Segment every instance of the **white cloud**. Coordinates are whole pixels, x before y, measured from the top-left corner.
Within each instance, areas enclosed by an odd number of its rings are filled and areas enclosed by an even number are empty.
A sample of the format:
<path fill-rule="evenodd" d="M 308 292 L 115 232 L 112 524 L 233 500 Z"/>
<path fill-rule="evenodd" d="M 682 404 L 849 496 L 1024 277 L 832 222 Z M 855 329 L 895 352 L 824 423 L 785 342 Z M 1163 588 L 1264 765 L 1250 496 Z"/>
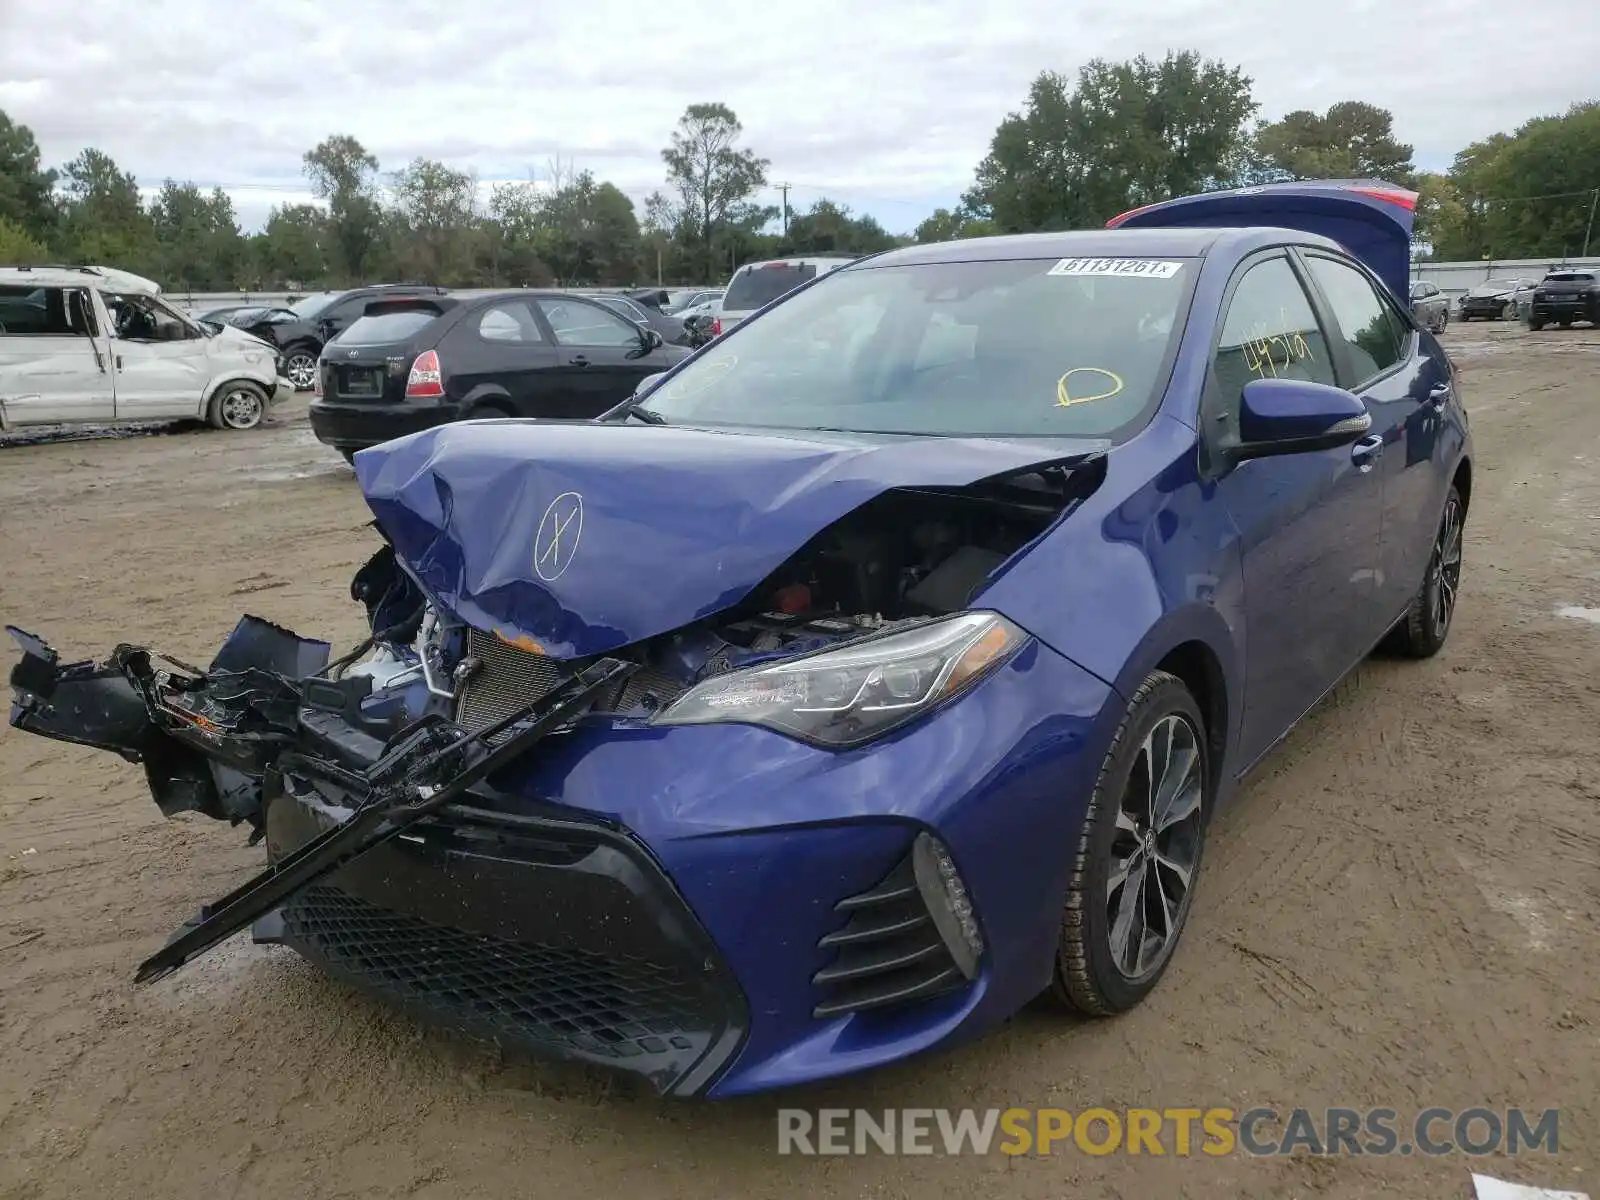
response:
<path fill-rule="evenodd" d="M 1570 89 L 1584 77 L 1554 65 L 1600 61 L 1600 23 L 1570 6 L 1507 5 L 1503 0 L 1461 0 L 1422 11 L 1371 0 L 1134 0 L 1073 6 L 1039 0 L 923 0 L 890 4 L 813 0 L 798 6 L 661 4 L 660 0 L 584 0 L 583 4 L 512 7 L 479 0 L 280 0 L 264 7 L 227 0 L 0 0 L 0 108 L 33 128 L 48 162 L 58 163 L 95 144 L 150 187 L 166 176 L 228 186 L 246 223 L 258 224 L 272 204 L 306 199 L 299 155 L 329 133 L 353 133 L 391 170 L 422 154 L 492 179 L 525 178 L 558 156 L 641 197 L 663 180 L 659 151 L 687 103 L 720 99 L 740 114 L 751 146 L 770 160 L 773 182 L 790 181 L 794 205 L 827 193 L 902 230 L 964 190 L 998 120 L 1018 105 L 1039 69 L 1074 70 L 1090 56 L 1117 58 L 1187 46 L 1245 67 L 1267 116 L 1355 97 L 1388 106 L 1421 165 L 1442 167 L 1463 144 L 1583 98 Z"/>

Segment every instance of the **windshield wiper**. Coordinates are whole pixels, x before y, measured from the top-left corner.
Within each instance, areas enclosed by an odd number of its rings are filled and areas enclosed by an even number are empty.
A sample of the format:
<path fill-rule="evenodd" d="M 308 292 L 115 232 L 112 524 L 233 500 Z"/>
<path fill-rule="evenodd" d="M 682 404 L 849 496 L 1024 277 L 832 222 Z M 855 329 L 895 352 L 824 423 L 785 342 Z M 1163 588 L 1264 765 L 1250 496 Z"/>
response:
<path fill-rule="evenodd" d="M 665 425 L 669 423 L 664 416 L 636 402 L 629 402 L 621 412 L 624 417 L 633 416 L 648 424 L 655 425 Z"/>

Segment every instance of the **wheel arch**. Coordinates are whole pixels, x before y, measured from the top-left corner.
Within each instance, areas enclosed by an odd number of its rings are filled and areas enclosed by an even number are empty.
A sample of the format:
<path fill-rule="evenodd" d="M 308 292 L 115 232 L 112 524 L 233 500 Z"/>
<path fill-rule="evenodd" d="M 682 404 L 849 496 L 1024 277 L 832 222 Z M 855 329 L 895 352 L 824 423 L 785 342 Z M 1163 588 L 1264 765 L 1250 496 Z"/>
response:
<path fill-rule="evenodd" d="M 477 407 L 488 406 L 502 410 L 512 416 L 517 416 L 521 407 L 512 397 L 509 392 L 503 385 L 492 382 L 483 382 L 471 389 L 461 400 L 461 409 L 463 418 L 468 418 L 471 410 Z"/>
<path fill-rule="evenodd" d="M 276 387 L 276 378 L 261 372 L 252 372 L 248 370 L 236 370 L 219 376 L 210 383 L 203 395 L 201 408 L 202 416 L 207 412 L 214 397 L 222 390 L 232 384 L 241 382 L 248 383 L 263 390 L 269 402 Z"/>
<path fill-rule="evenodd" d="M 1463 514 L 1470 511 L 1470 504 L 1472 481 L 1472 464 L 1469 456 L 1463 456 L 1456 468 L 1452 478 L 1452 483 L 1461 497 Z"/>

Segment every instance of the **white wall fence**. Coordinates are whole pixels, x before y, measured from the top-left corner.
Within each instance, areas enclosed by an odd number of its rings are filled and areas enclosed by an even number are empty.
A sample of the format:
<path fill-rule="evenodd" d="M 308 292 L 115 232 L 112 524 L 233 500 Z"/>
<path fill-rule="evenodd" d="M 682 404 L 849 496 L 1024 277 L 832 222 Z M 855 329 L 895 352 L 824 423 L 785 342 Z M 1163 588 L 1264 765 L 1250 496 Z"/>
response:
<path fill-rule="evenodd" d="M 1550 259 L 1491 260 L 1460 262 L 1413 262 L 1412 280 L 1430 282 L 1452 297 L 1462 295 L 1471 288 L 1490 280 L 1518 279 L 1536 282 L 1547 272 L 1558 269 L 1583 269 L 1600 270 L 1600 258 L 1565 261 Z"/>

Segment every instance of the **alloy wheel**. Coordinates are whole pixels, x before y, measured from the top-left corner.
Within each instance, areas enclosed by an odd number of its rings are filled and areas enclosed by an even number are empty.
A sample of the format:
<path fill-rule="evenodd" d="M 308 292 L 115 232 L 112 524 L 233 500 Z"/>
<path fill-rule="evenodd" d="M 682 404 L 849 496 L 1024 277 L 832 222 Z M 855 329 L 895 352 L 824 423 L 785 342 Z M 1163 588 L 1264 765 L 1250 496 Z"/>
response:
<path fill-rule="evenodd" d="M 297 390 L 303 391 L 311 389 L 315 383 L 316 371 L 316 359 L 308 354 L 302 352 L 290 355 L 285 364 L 285 375 Z"/>
<path fill-rule="evenodd" d="M 1117 813 L 1106 892 L 1107 916 L 1111 955 L 1119 973 L 1134 983 L 1159 969 L 1172 952 L 1186 912 L 1201 843 L 1203 787 L 1198 730 L 1181 714 L 1164 716 L 1147 735 L 1137 755 Z"/>
<path fill-rule="evenodd" d="M 1453 493 L 1446 505 L 1430 564 L 1429 586 L 1435 638 L 1442 638 L 1448 630 L 1458 594 L 1462 559 L 1462 535 L 1461 506 L 1458 498 Z"/>
<path fill-rule="evenodd" d="M 259 425 L 263 419 L 264 407 L 260 395 L 251 389 L 236 386 L 224 395 L 220 407 L 222 422 L 228 428 L 236 430 L 249 430 Z"/>

